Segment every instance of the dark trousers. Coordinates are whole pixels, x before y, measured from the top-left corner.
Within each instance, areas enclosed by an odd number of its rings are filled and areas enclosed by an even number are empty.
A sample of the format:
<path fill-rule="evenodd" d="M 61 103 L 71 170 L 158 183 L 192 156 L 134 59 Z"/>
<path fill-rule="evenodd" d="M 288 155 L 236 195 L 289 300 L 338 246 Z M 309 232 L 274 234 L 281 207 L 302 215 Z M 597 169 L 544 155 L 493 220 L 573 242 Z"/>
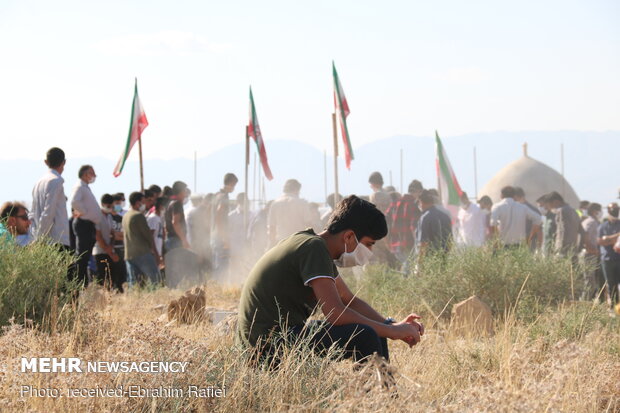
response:
<path fill-rule="evenodd" d="M 389 361 L 389 355 L 387 339 L 379 336 L 372 327 L 362 324 L 350 324 L 335 326 L 325 322 L 317 321 L 313 321 L 304 326 L 295 326 L 289 329 L 289 334 L 296 338 L 309 339 L 312 347 L 316 351 L 320 354 L 324 354 L 334 343 L 338 348 L 343 349 L 345 358 L 351 358 L 356 361 L 364 361 L 375 353 Z"/>
<path fill-rule="evenodd" d="M 611 298 L 611 302 L 612 306 L 619 302 L 619 294 L 618 290 L 620 282 L 620 261 L 607 261 L 603 260 L 602 263 L 603 272 L 606 280 L 609 294 Z"/>
<path fill-rule="evenodd" d="M 88 264 L 92 254 L 92 250 L 96 241 L 96 235 L 95 224 L 91 221 L 90 221 L 77 218 L 73 220 L 73 228 L 76 238 L 77 273 L 78 281 L 83 282 L 85 287 L 88 283 Z"/>
<path fill-rule="evenodd" d="M 97 267 L 97 279 L 99 284 L 104 285 L 109 289 L 114 288 L 123 293 L 123 289 L 122 285 L 125 280 L 124 274 L 125 262 L 121 259 L 115 263 L 108 254 L 98 254 L 94 256 Z"/>

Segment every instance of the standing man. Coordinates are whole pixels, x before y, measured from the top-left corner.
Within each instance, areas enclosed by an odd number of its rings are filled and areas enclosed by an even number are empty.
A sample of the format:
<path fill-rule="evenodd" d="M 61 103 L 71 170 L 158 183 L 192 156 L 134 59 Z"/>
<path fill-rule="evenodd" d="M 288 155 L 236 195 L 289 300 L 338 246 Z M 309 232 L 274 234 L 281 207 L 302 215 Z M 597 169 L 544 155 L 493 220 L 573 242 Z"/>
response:
<path fill-rule="evenodd" d="M 384 183 L 383 178 L 380 172 L 376 171 L 369 176 L 368 181 L 373 192 L 369 198 L 370 202 L 374 204 L 381 212 L 385 213 L 389 207 L 391 200 L 390 196 L 383 188 Z"/>
<path fill-rule="evenodd" d="M 228 216 L 230 211 L 229 202 L 229 194 L 233 192 L 239 179 L 232 173 L 227 173 L 224 177 L 224 185 L 215 196 L 212 207 L 211 244 L 212 248 L 214 271 L 221 272 L 227 267 L 230 256 L 230 241 L 228 227 Z"/>
<path fill-rule="evenodd" d="M 598 244 L 601 248 L 601 262 L 611 301 L 612 309 L 619 300 L 620 268 L 620 253 L 614 250 L 614 246 L 619 238 L 620 234 L 620 206 L 615 202 L 607 205 L 608 217 L 600 226 L 598 232 Z"/>
<path fill-rule="evenodd" d="M 540 211 L 526 200 L 526 195 L 524 191 L 521 187 L 515 187 L 515 193 L 514 200 L 519 203 L 523 204 L 535 213 L 540 215 Z M 536 250 L 537 246 L 541 246 L 541 242 L 537 239 L 542 235 L 538 232 L 528 243 L 532 252 Z M 530 234 L 533 224 L 531 219 L 526 219 L 526 234 Z"/>
<path fill-rule="evenodd" d="M 0 209 L 0 249 L 3 245 L 10 244 L 15 244 L 17 236 L 27 234 L 31 223 L 28 215 L 28 211 L 24 205 L 18 202 L 5 202 Z"/>
<path fill-rule="evenodd" d="M 124 215 L 122 220 L 125 246 L 125 260 L 127 265 L 128 283 L 130 287 L 144 275 L 154 284 L 160 282 L 161 278 L 158 266 L 161 259 L 155 246 L 153 235 L 147 223 L 146 217 L 144 215 L 145 206 L 143 202 L 144 195 L 139 192 L 133 192 L 129 198 L 131 209 Z"/>
<path fill-rule="evenodd" d="M 86 286 L 88 285 L 88 264 L 92 255 L 92 251 L 96 241 L 96 227 L 98 227 L 102 218 L 101 210 L 89 186 L 91 184 L 95 182 L 96 176 L 94 169 L 91 165 L 83 165 L 79 170 L 78 176 L 80 180 L 74 189 L 71 201 L 72 209 L 74 213 L 74 218 L 72 223 L 74 233 L 76 237 L 77 272 L 78 280 Z"/>
<path fill-rule="evenodd" d="M 301 184 L 295 179 L 290 179 L 285 182 L 282 196 L 273 202 L 269 212 L 268 221 L 268 231 L 270 243 L 270 247 L 273 247 L 276 243 L 292 234 L 309 227 L 320 227 L 319 219 L 311 215 L 310 207 L 307 201 L 300 198 L 300 194 Z"/>
<path fill-rule="evenodd" d="M 435 197 L 430 191 L 424 190 L 419 197 L 422 213 L 417 230 L 417 249 L 419 257 L 422 257 L 430 251 L 441 252 L 445 253 L 449 250 L 452 239 L 452 226 L 450 217 L 435 206 Z"/>
<path fill-rule="evenodd" d="M 110 289 L 114 288 L 123 293 L 122 283 L 125 281 L 123 277 L 124 273 L 120 267 L 125 264 L 116 253 L 114 249 L 114 239 L 113 235 L 114 221 L 112 217 L 113 199 L 112 195 L 108 194 L 104 194 L 101 199 L 101 206 L 102 216 L 99 224 L 96 228 L 96 242 L 92 252 L 97 268 L 98 282 L 105 285 Z"/>
<path fill-rule="evenodd" d="M 480 247 L 484 244 L 486 237 L 486 215 L 478 206 L 470 201 L 466 193 L 463 191 L 461 198 L 461 206 L 459 209 L 457 217 L 459 241 L 466 246 Z"/>
<path fill-rule="evenodd" d="M 391 251 L 402 263 L 408 258 L 415 245 L 415 235 L 417 226 L 422 213 L 418 207 L 418 199 L 423 190 L 421 182 L 413 179 L 408 188 L 408 193 L 404 194 L 398 202 L 392 204 L 386 214 L 386 218 L 390 220 L 388 224 L 390 230 L 388 236 Z"/>
<path fill-rule="evenodd" d="M 598 228 L 600 225 L 600 220 L 602 213 L 602 206 L 597 203 L 590 203 L 587 208 L 587 217 L 580 222 L 583 230 L 584 261 L 587 266 L 584 275 L 584 290 L 582 298 L 586 300 L 597 299 L 599 292 L 605 287 L 605 282 L 600 263 L 600 249 L 598 245 Z"/>
<path fill-rule="evenodd" d="M 539 214 L 534 212 L 523 204 L 514 201 L 515 189 L 511 186 L 507 186 L 501 189 L 501 201 L 493 206 L 491 214 L 491 224 L 494 233 L 498 238 L 504 248 L 513 248 L 518 247 L 527 242 L 527 245 L 541 229 L 541 218 Z M 528 218 L 532 221 L 532 227 L 528 237 L 526 233 L 526 222 Z"/>
<path fill-rule="evenodd" d="M 579 237 L 581 230 L 581 221 L 576 211 L 564 202 L 563 198 L 559 193 L 554 191 L 549 194 L 547 199 L 551 208 L 555 213 L 555 217 L 557 229 L 556 233 L 554 249 L 556 253 L 561 255 L 575 258 L 578 252 L 579 242 Z"/>
<path fill-rule="evenodd" d="M 173 184 L 172 191 L 172 199 L 165 211 L 165 226 L 167 235 L 165 245 L 166 251 L 168 252 L 176 248 L 182 247 L 186 249 L 190 249 L 190 245 L 187 236 L 187 228 L 183 206 L 188 195 L 188 191 L 187 184 L 181 181 L 177 181 Z"/>
<path fill-rule="evenodd" d="M 49 171 L 35 184 L 33 191 L 33 198 L 31 215 L 32 223 L 32 231 L 35 239 L 47 238 L 52 242 L 58 244 L 61 249 L 66 251 L 70 251 L 70 241 L 69 236 L 70 230 L 66 204 L 67 200 L 64 190 L 64 180 L 61 176 L 64 170 L 65 162 L 65 154 L 63 150 L 53 146 L 47 153 L 45 163 L 49 167 Z"/>

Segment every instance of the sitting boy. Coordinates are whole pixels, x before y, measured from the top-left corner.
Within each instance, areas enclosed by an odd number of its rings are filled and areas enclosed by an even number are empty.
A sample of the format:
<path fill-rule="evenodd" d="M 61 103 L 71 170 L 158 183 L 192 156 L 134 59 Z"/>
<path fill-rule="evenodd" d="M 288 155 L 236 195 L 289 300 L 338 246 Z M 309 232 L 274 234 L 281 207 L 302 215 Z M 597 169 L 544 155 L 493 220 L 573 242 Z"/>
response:
<path fill-rule="evenodd" d="M 353 294 L 339 275 L 336 266 L 347 267 L 366 264 L 372 254 L 373 244 L 387 235 L 387 226 L 384 214 L 371 203 L 352 195 L 340 202 L 331 216 L 326 230 L 317 235 L 310 229 L 293 234 L 283 240 L 270 250 L 256 263 L 244 285 L 240 301 L 237 334 L 237 343 L 255 348 L 259 357 L 271 356 L 279 336 L 307 337 L 316 350 L 323 351 L 335 344 L 344 351 L 344 356 L 362 362 L 375 352 L 389 361 L 387 338 L 404 340 L 410 346 L 417 344 L 424 332 L 423 325 L 416 321 L 420 317 L 412 313 L 400 322 L 384 317 L 365 302 Z M 317 305 L 322 309 L 327 321 L 305 324 Z"/>

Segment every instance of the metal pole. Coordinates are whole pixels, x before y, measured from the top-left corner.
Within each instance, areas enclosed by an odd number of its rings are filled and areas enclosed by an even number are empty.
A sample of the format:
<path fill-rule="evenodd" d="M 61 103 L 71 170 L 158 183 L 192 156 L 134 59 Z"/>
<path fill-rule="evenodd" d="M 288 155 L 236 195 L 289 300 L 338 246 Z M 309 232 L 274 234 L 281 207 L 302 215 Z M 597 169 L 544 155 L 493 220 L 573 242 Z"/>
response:
<path fill-rule="evenodd" d="M 473 150 L 474 166 L 474 182 L 475 193 L 474 195 L 476 200 L 478 197 L 478 189 L 477 170 L 477 150 L 475 146 L 474 146 Z"/>
<path fill-rule="evenodd" d="M 562 142 L 561 144 L 561 174 L 564 179 L 565 177 L 565 172 L 564 153 L 564 146 Z M 563 179 L 562 184 L 562 196 L 565 197 L 565 191 L 566 181 L 567 180 Z"/>
<path fill-rule="evenodd" d="M 390 181 L 389 179 L 390 185 L 391 186 L 393 186 L 392 171 L 391 169 L 389 172 Z"/>
<path fill-rule="evenodd" d="M 402 195 L 404 186 L 403 176 L 403 148 L 401 148 L 400 151 L 400 191 Z"/>
<path fill-rule="evenodd" d="M 144 183 L 143 164 L 142 146 L 141 143 L 141 135 L 138 140 L 139 146 L 139 153 L 140 173 L 140 184 L 141 192 L 144 193 Z"/>
<path fill-rule="evenodd" d="M 258 204 L 256 187 L 257 189 L 257 168 L 256 153 L 254 153 L 254 158 L 253 179 L 253 195 L 252 197 L 254 204 L 255 209 L 258 209 L 259 205 Z"/>
<path fill-rule="evenodd" d="M 250 156 L 249 153 L 249 128 L 247 125 L 245 128 L 245 162 L 244 173 L 245 183 L 244 181 L 245 198 L 242 202 L 247 202 L 248 188 L 248 173 Z M 247 227 L 248 219 L 247 214 L 247 210 L 246 205 L 243 205 L 243 224 L 244 232 Z"/>
<path fill-rule="evenodd" d="M 327 157 L 326 150 L 324 150 L 324 202 L 328 201 L 327 200 L 328 193 L 327 186 Z"/>
<path fill-rule="evenodd" d="M 194 193 L 197 193 L 197 151 L 194 151 Z"/>
<path fill-rule="evenodd" d="M 339 201 L 340 196 L 339 193 L 338 170 L 338 149 L 337 134 L 336 115 L 335 111 L 332 115 L 333 136 L 334 152 L 334 170 L 335 190 L 335 194 L 334 201 L 336 205 Z"/>

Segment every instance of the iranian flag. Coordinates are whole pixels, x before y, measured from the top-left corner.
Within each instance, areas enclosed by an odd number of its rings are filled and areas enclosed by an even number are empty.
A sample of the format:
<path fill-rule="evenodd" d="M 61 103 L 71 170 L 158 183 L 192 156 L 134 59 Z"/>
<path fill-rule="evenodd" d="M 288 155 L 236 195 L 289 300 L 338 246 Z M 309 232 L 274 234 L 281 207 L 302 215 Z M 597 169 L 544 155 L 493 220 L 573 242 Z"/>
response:
<path fill-rule="evenodd" d="M 438 190 L 442 204 L 447 208 L 450 206 L 454 206 L 458 207 L 460 204 L 460 198 L 463 192 L 460 187 L 450 163 L 442 143 L 436 130 L 436 167 L 438 179 Z"/>
<path fill-rule="evenodd" d="M 250 136 L 254 139 L 260 158 L 260 160 L 265 176 L 268 180 L 272 180 L 273 178 L 268 162 L 265 145 L 260 128 L 256 113 L 251 86 L 250 89 L 250 108 L 248 130 L 248 136 Z"/>
<path fill-rule="evenodd" d="M 149 125 L 144 111 L 139 99 L 137 87 L 137 78 L 135 84 L 134 95 L 131 114 L 129 132 L 123 151 L 113 173 L 115 177 L 120 176 L 130 152 L 135 143 L 139 140 L 144 129 Z"/>
<path fill-rule="evenodd" d="M 346 122 L 346 119 L 350 112 L 347 100 L 344 93 L 339 77 L 336 70 L 334 62 L 332 61 L 334 85 L 334 98 L 335 110 L 340 120 L 341 133 L 345 150 L 345 162 L 347 169 L 350 169 L 351 160 L 355 158 L 354 157 L 349 134 Z"/>

